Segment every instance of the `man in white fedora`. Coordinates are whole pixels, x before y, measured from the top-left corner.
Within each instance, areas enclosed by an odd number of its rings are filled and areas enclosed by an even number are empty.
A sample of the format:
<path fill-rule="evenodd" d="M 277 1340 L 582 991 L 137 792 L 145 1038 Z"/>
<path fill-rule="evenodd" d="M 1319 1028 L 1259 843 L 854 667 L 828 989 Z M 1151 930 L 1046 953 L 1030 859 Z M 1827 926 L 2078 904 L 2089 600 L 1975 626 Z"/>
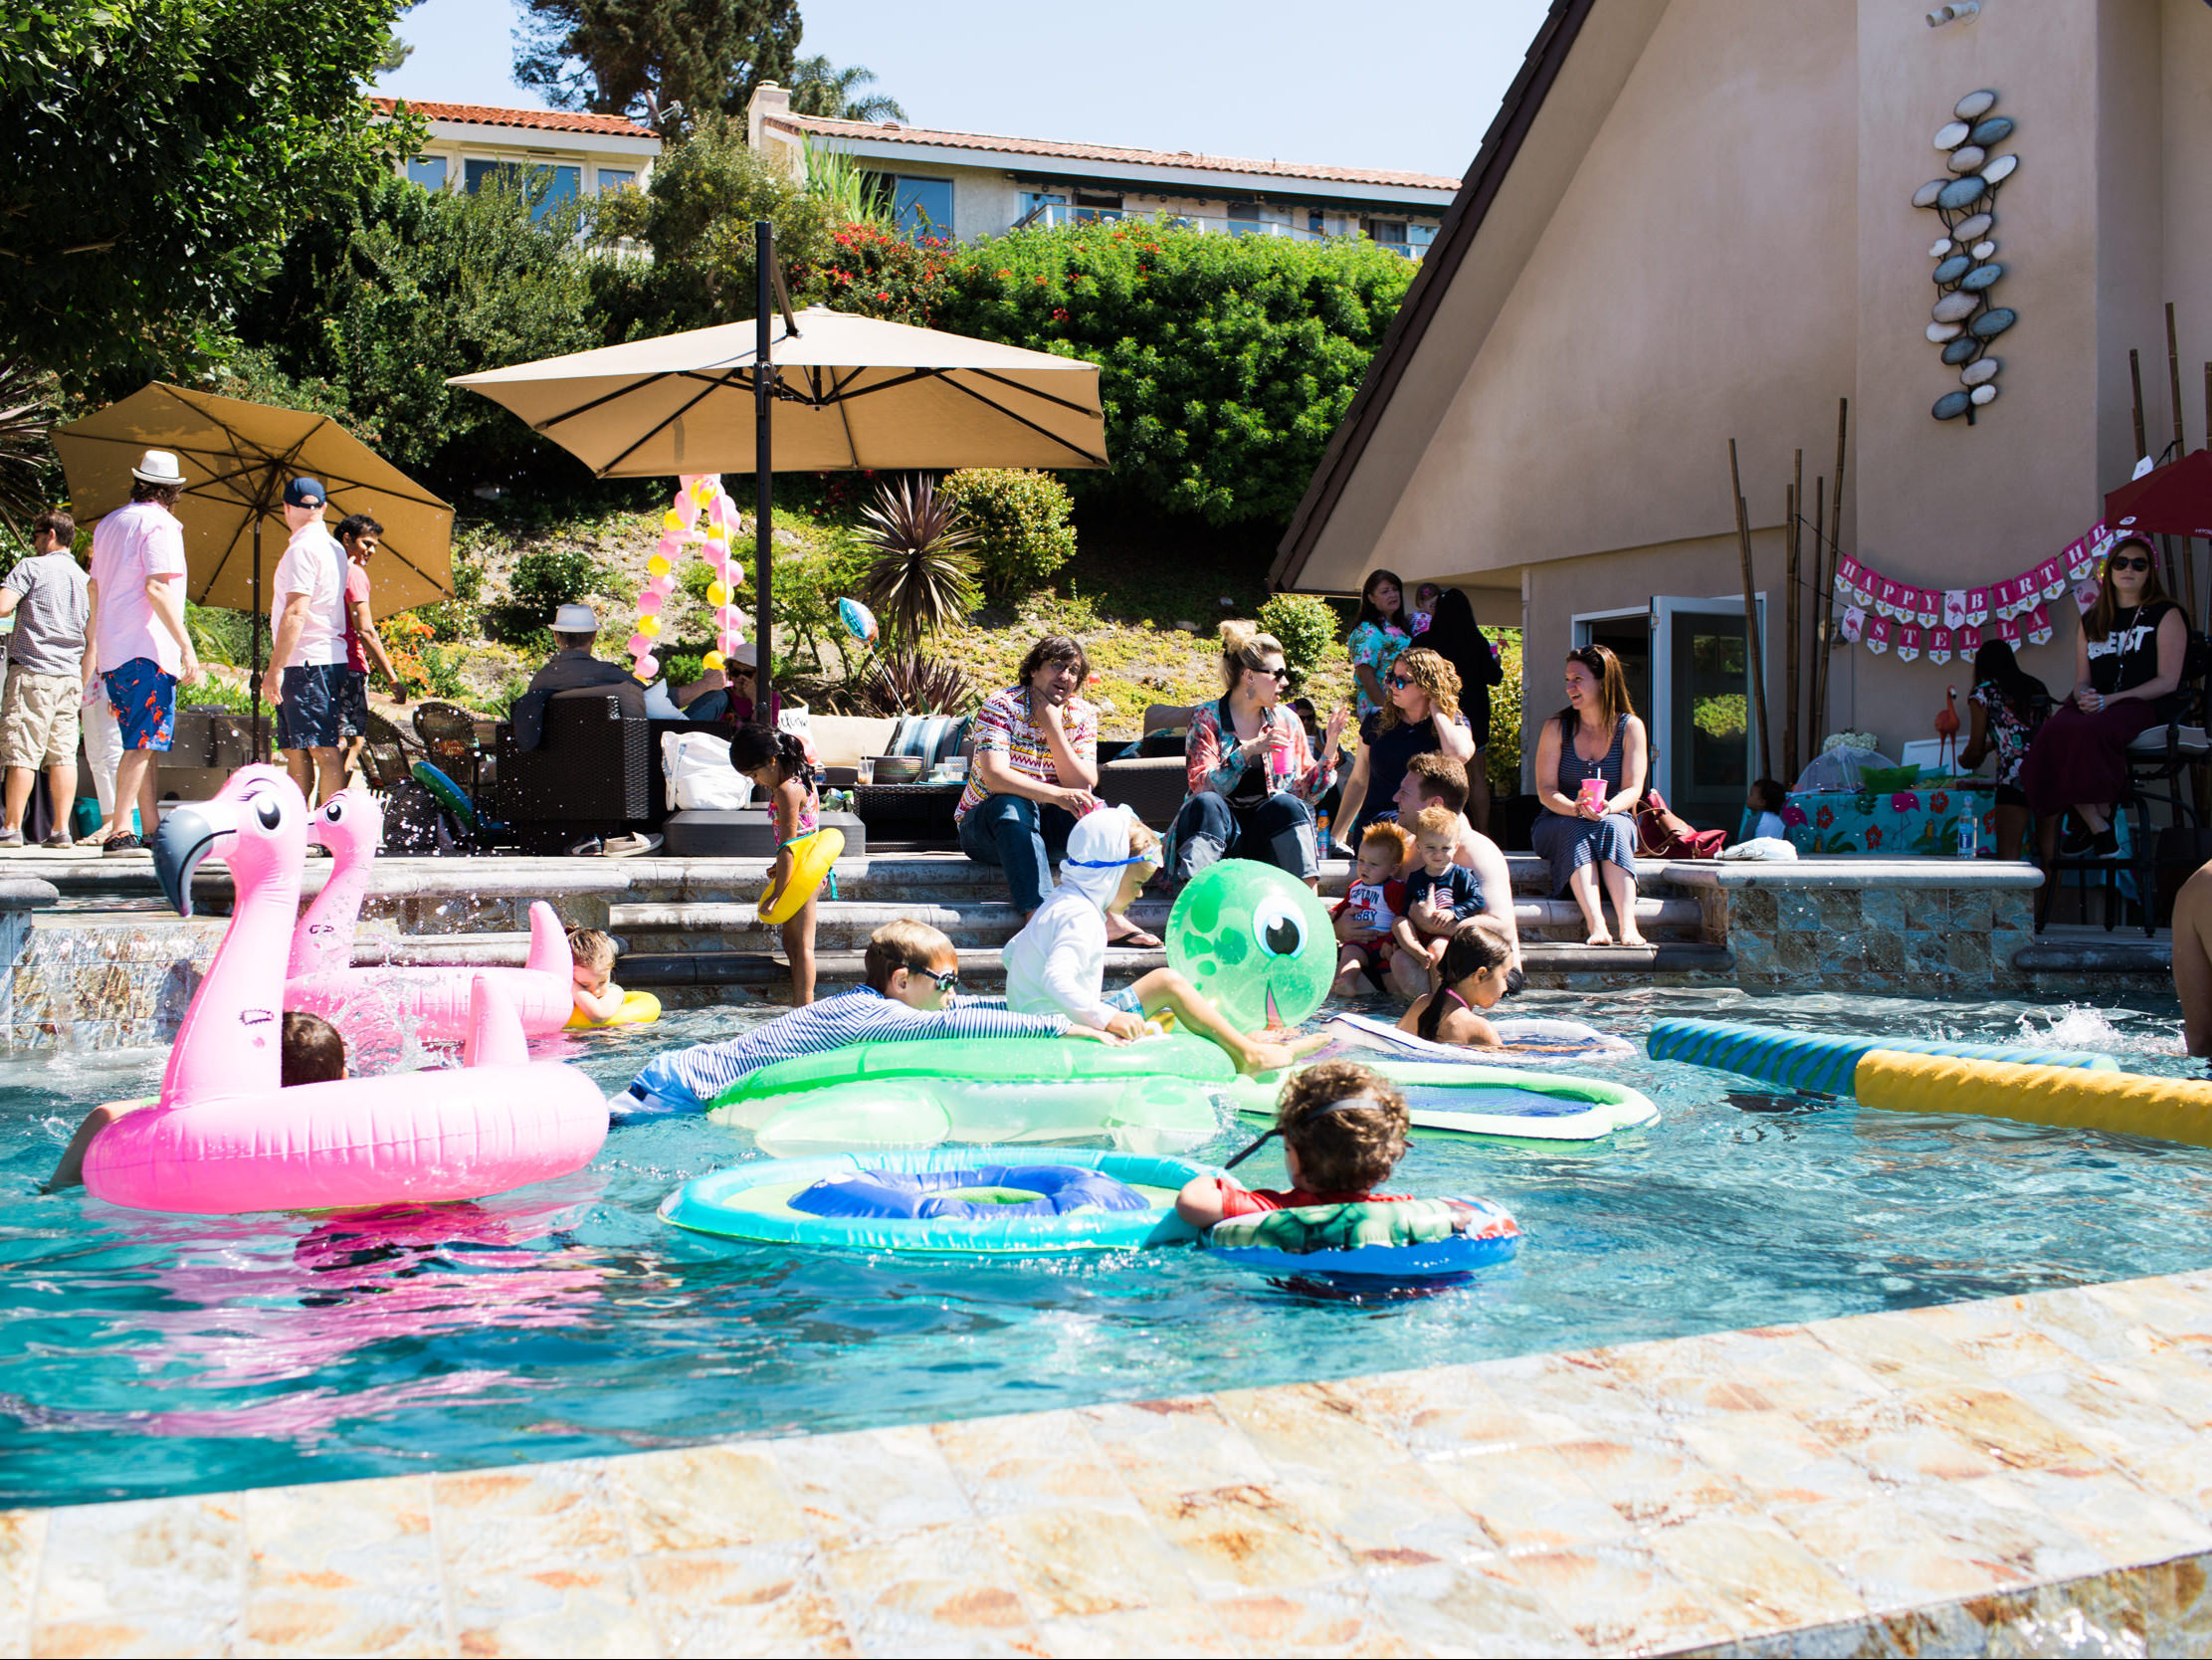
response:
<path fill-rule="evenodd" d="M 108 854 L 141 852 L 157 826 L 155 756 L 171 748 L 177 686 L 200 678 L 201 668 L 185 625 L 185 557 L 181 523 L 172 511 L 187 485 L 175 454 L 149 449 L 131 471 L 134 482 L 129 505 L 106 515 L 96 524 L 90 578 L 92 617 L 86 674 L 101 672 L 124 747 L 116 778 L 116 828 L 104 845 Z M 127 816 L 135 805 L 141 830 L 132 835 Z"/>
<path fill-rule="evenodd" d="M 550 624 L 557 649 L 547 663 L 536 672 L 526 690 L 553 693 L 634 682 L 629 670 L 591 655 L 599 627 L 597 616 L 587 604 L 569 603 L 558 606 Z"/>

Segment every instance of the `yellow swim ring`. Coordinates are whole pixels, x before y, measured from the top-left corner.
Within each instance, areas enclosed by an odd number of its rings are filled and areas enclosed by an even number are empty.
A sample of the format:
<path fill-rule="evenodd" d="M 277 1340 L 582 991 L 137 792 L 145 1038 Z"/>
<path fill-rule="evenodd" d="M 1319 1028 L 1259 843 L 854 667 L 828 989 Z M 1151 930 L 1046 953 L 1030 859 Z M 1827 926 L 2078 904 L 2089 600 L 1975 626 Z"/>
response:
<path fill-rule="evenodd" d="M 581 1009 L 573 1009 L 564 1029 L 573 1031 L 598 1030 L 619 1026 L 656 1023 L 661 1016 L 661 1004 L 656 994 L 641 990 L 627 990 L 618 1013 L 606 1021 L 591 1020 Z"/>
<path fill-rule="evenodd" d="M 757 904 L 758 920 L 774 926 L 791 920 L 830 876 L 834 863 L 843 854 L 845 839 L 841 830 L 827 827 L 786 844 L 794 857 L 789 880 L 780 892 L 771 888 Z"/>
<path fill-rule="evenodd" d="M 1874 1050 L 1858 1061 L 1853 1087 L 1861 1106 L 1915 1114 L 1965 1114 L 2061 1128 L 2104 1131 L 2198 1145 L 2212 1145 L 2212 1085 L 2202 1081 L 2051 1066 L 1981 1061 Z"/>

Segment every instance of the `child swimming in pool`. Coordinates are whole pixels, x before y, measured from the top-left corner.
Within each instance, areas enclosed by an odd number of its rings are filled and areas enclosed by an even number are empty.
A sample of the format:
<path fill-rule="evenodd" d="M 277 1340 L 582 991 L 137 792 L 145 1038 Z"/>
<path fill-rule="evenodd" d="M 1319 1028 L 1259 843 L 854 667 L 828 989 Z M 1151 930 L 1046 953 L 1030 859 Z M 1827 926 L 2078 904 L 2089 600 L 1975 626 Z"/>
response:
<path fill-rule="evenodd" d="M 745 725 L 728 740 L 732 767 L 750 776 L 761 798 L 772 806 L 778 851 L 770 872 L 769 895 L 780 895 L 794 873 L 793 843 L 814 834 L 818 828 L 819 802 L 803 740 L 794 733 Z M 781 925 L 782 940 L 790 963 L 794 1008 L 814 1002 L 815 973 L 814 950 L 818 912 L 816 896 L 810 895 L 799 911 Z"/>
<path fill-rule="evenodd" d="M 1291 1185 L 1287 1190 L 1248 1190 L 1231 1177 L 1195 1177 L 1181 1189 L 1176 1204 L 1178 1216 L 1202 1230 L 1230 1217 L 1303 1206 L 1410 1199 L 1414 1195 L 1377 1193 L 1372 1190 L 1390 1177 L 1407 1146 L 1411 1116 L 1404 1098 L 1382 1078 L 1354 1062 L 1334 1060 L 1310 1064 L 1287 1081 L 1280 1096 L 1276 1126 L 1230 1162 L 1232 1166 L 1280 1135 Z"/>
<path fill-rule="evenodd" d="M 943 1039 L 1068 1036 L 1113 1042 L 1105 1031 L 1072 1021 L 1061 1013 L 1013 1013 L 993 1003 L 952 1003 L 960 975 L 957 951 L 944 933 L 915 921 L 897 920 L 874 931 L 864 958 L 865 986 L 786 1013 L 734 1039 L 673 1051 L 656 1057 L 610 1105 L 618 1121 L 706 1112 L 714 1098 L 758 1069 L 776 1062 L 854 1044 Z M 946 1070 L 957 1071 L 958 1051 L 947 1050 Z"/>
<path fill-rule="evenodd" d="M 347 1075 L 347 1058 L 342 1037 L 330 1023 L 311 1013 L 294 1012 L 284 1015 L 281 1056 L 281 1087 L 343 1080 Z M 99 1133 L 123 1116 L 154 1104 L 151 1098 L 104 1104 L 94 1109 L 79 1126 L 43 1191 L 52 1192 L 82 1183 L 85 1157 Z"/>
<path fill-rule="evenodd" d="M 1078 821 L 1070 835 L 1058 885 L 1004 949 L 1008 1008 L 1034 1014 L 1057 1013 L 1128 1039 L 1142 1035 L 1146 1017 L 1169 1009 L 1183 1026 L 1223 1047 L 1246 1074 L 1277 1070 L 1326 1040 L 1318 1035 L 1290 1044 L 1239 1033 L 1183 975 L 1169 967 L 1150 970 L 1126 990 L 1107 997 L 1104 987 L 1107 938 L 1106 915 L 1123 915 L 1161 865 L 1160 839 L 1124 806 L 1095 809 Z"/>
<path fill-rule="evenodd" d="M 1502 1040 L 1485 1015 L 1506 993 L 1513 949 L 1503 929 L 1489 916 L 1477 916 L 1459 924 L 1447 940 L 1438 968 L 1440 987 L 1416 1000 L 1399 1022 L 1399 1029 L 1430 1041 L 1476 1048 L 1503 1048 Z"/>
<path fill-rule="evenodd" d="M 1357 862 L 1345 897 L 1331 912 L 1335 934 L 1341 946 L 1332 994 L 1342 998 L 1360 994 L 1362 977 L 1377 991 L 1385 991 L 1394 949 L 1392 931 L 1407 909 L 1405 883 L 1400 879 L 1414 848 L 1413 835 L 1393 821 L 1369 824 L 1359 843 Z"/>
<path fill-rule="evenodd" d="M 572 993 L 574 1006 L 585 1018 L 602 1024 L 619 1017 L 624 1005 L 625 991 L 610 978 L 618 955 L 613 938 L 602 931 L 591 929 L 570 930 L 567 937 L 572 956 Z"/>

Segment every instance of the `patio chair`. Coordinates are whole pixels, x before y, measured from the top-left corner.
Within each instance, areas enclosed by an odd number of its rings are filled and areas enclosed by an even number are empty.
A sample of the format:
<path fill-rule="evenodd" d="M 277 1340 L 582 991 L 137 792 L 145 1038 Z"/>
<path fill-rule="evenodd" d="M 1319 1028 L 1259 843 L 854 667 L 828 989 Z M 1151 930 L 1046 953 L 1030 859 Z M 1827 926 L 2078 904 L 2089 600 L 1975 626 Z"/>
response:
<path fill-rule="evenodd" d="M 416 708 L 411 719 L 428 760 L 440 770 L 461 783 L 474 795 L 481 785 L 482 750 L 476 734 L 475 718 L 460 707 L 444 702 L 425 702 Z"/>
<path fill-rule="evenodd" d="M 2212 639 L 2194 632 L 2189 637 L 2176 709 L 2168 721 L 2148 727 L 2127 745 L 2126 786 L 2116 808 L 2125 811 L 2130 840 L 2128 860 L 2059 855 L 2048 870 L 2036 913 L 2038 932 L 2047 924 L 2061 874 L 2070 871 L 2098 874 L 2102 879 L 2106 931 L 2114 929 L 2119 876 L 2132 875 L 2143 933 L 2150 937 L 2158 926 L 2157 852 L 2162 834 L 2148 822 L 2153 801 L 2167 807 L 2170 828 L 2200 830 L 2205 825 L 2196 803 L 2202 797 L 2196 772 L 2212 757 L 2206 680 L 2212 669 Z"/>

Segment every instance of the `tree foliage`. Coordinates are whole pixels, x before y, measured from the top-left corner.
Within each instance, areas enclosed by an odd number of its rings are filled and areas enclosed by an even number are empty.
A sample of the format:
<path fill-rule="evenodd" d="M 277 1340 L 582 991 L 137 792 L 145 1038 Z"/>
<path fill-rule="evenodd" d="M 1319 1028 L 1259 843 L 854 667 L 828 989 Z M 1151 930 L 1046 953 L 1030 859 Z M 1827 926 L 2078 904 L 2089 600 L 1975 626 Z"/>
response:
<path fill-rule="evenodd" d="M 596 346 L 606 338 L 594 294 L 595 264 L 576 248 L 581 206 L 573 201 L 541 212 L 547 179 L 497 175 L 475 193 L 429 190 L 386 176 L 347 211 L 302 231 L 287 248 L 282 272 L 248 319 L 273 368 L 342 408 L 393 463 L 454 490 L 528 474 L 559 477 L 578 466 L 486 398 L 445 384 L 447 377 Z"/>
<path fill-rule="evenodd" d="M 289 233 L 368 183 L 420 135 L 409 121 L 379 125 L 360 90 L 384 50 L 395 0 L 33 0 L 0 11 L 0 124 L 10 137 L 9 165 L 0 169 L 0 333 L 38 364 L 78 380 L 111 370 L 118 383 L 201 365 L 225 349 L 233 311 L 274 268 Z"/>
<path fill-rule="evenodd" d="M 1283 648 L 1286 664 L 1303 680 L 1334 652 L 1338 639 L 1336 614 L 1325 601 L 1313 595 L 1285 593 L 1272 596 L 1259 607 L 1257 619 L 1261 631 L 1275 638 Z"/>
<path fill-rule="evenodd" d="M 1076 535 L 1070 521 L 1072 503 L 1067 489 L 1053 474 L 1015 469 L 969 469 L 947 475 L 936 497 L 966 523 L 985 593 L 1001 603 L 1029 596 L 1049 581 L 1075 555 Z"/>
<path fill-rule="evenodd" d="M 684 141 L 665 152 L 644 191 L 627 191 L 603 200 L 597 230 L 604 239 L 632 238 L 650 247 L 653 259 L 611 267 L 603 279 L 616 338 L 652 335 L 749 318 L 755 314 L 755 220 L 766 219 L 776 224 L 779 259 L 787 269 L 813 270 L 829 243 L 832 213 L 829 200 L 809 193 L 782 169 L 746 146 L 742 121 L 716 114 L 702 119 Z"/>
<path fill-rule="evenodd" d="M 540 91 L 556 106 L 616 114 L 657 114 L 680 103 L 693 122 L 713 111 L 742 113 L 759 82 L 789 77 L 802 31 L 796 0 L 522 0 L 524 16 L 514 63 L 515 81 Z"/>
<path fill-rule="evenodd" d="M 836 70 L 825 55 L 800 60 L 792 67 L 790 89 L 792 111 L 820 117 L 870 122 L 907 119 L 904 108 L 895 98 L 883 93 L 861 93 L 858 89 L 874 84 L 878 78 L 872 71 L 858 65 Z"/>
<path fill-rule="evenodd" d="M 1411 263 L 1361 241 L 1220 236 L 1136 220 L 1017 232 L 968 245 L 947 259 L 942 290 L 927 307 L 934 326 L 1100 363 L 1114 492 L 1129 501 L 1214 522 L 1288 521 L 1415 272 Z"/>

